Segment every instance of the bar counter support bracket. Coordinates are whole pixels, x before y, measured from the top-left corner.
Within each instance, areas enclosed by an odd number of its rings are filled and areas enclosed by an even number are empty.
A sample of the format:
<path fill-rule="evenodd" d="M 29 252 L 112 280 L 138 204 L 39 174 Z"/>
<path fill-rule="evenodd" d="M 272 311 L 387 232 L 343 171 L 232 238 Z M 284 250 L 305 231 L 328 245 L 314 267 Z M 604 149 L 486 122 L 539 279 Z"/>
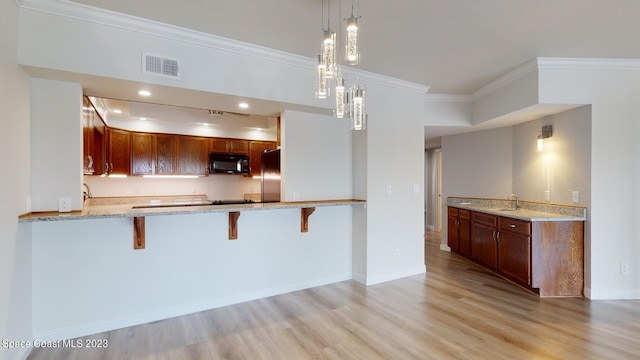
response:
<path fill-rule="evenodd" d="M 134 237 L 134 250 L 145 249 L 145 217 L 133 217 Z"/>
<path fill-rule="evenodd" d="M 315 207 L 310 207 L 306 208 L 305 207 L 301 208 L 301 232 L 308 232 L 308 219 L 311 214 L 315 211 Z"/>
<path fill-rule="evenodd" d="M 238 236 L 237 222 L 240 215 L 240 212 L 236 211 L 233 211 L 229 212 L 229 240 L 235 240 L 239 237 Z"/>

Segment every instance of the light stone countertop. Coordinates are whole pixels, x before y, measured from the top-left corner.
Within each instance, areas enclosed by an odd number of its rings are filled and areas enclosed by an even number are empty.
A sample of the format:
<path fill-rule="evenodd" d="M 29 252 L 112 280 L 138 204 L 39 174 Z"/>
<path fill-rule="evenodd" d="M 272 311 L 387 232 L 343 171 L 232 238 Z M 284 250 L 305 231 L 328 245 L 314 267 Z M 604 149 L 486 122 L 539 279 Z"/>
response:
<path fill-rule="evenodd" d="M 497 199 L 450 197 L 447 200 L 447 205 L 458 208 L 481 212 L 528 221 L 586 221 L 587 217 L 586 211 L 586 207 L 566 205 L 539 203 L 524 201 L 519 201 L 520 207 L 518 210 L 504 210 L 511 208 L 511 202 L 507 200 Z"/>
<path fill-rule="evenodd" d="M 111 201 L 111 204 L 102 204 L 88 205 L 81 211 L 76 211 L 68 213 L 50 212 L 44 212 L 24 214 L 19 217 L 19 222 L 32 222 L 78 220 L 108 218 L 137 217 L 163 215 L 173 215 L 196 214 L 223 212 L 249 211 L 317 207 L 366 204 L 365 200 L 344 199 L 346 200 L 327 200 L 271 203 L 257 203 L 226 205 L 204 205 L 178 206 L 186 203 L 182 201 L 176 203 L 176 207 L 140 208 L 133 209 L 133 206 L 142 204 L 139 202 L 115 201 Z M 159 202 L 154 202 L 151 204 L 168 204 L 164 201 Z M 193 204 L 198 204 L 196 199 Z"/>

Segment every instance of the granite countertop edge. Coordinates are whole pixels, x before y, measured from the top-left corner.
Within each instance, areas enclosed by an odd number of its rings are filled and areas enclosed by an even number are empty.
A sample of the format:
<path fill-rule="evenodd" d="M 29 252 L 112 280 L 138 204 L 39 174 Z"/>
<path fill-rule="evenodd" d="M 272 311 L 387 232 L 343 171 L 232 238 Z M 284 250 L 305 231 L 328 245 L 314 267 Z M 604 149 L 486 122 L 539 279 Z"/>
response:
<path fill-rule="evenodd" d="M 40 222 L 116 218 L 137 217 L 167 215 L 181 215 L 215 213 L 224 212 L 269 210 L 314 207 L 322 207 L 367 204 L 365 200 L 349 199 L 343 200 L 326 200 L 287 202 L 265 203 L 258 203 L 227 205 L 206 205 L 198 206 L 149 208 L 139 209 L 133 209 L 131 204 L 106 205 L 88 206 L 82 211 L 75 211 L 67 213 L 51 212 L 43 212 L 29 213 L 19 216 L 19 222 Z"/>
<path fill-rule="evenodd" d="M 502 210 L 500 209 L 510 208 L 510 202 L 508 200 L 449 197 L 446 202 L 448 206 L 506 217 L 528 221 L 587 221 L 586 207 L 556 204 L 543 204 L 525 201 L 520 201 L 521 208 L 517 210 Z"/>

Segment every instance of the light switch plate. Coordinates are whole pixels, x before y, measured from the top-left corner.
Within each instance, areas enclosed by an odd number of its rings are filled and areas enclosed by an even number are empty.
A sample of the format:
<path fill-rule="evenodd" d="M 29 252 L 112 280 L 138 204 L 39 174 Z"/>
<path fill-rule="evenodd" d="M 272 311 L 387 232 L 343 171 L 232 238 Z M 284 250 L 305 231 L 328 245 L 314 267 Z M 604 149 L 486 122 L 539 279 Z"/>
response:
<path fill-rule="evenodd" d="M 580 192 L 578 191 L 573 191 L 572 194 L 572 202 L 578 204 L 576 203 L 580 203 Z"/>
<path fill-rule="evenodd" d="M 61 212 L 71 212 L 71 198 L 69 197 L 60 197 L 59 200 L 59 207 L 58 211 Z"/>
<path fill-rule="evenodd" d="M 420 193 L 420 185 L 418 184 L 413 184 L 413 193 L 417 194 Z"/>

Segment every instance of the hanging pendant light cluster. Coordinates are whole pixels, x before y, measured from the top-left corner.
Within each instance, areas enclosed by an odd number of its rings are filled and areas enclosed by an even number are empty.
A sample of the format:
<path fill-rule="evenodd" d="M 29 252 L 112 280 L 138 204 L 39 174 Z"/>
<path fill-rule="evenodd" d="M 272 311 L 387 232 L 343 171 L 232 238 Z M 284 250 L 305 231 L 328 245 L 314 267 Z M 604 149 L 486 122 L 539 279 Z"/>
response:
<path fill-rule="evenodd" d="M 335 81 L 335 102 L 334 115 L 338 118 L 349 117 L 352 130 L 365 130 L 367 118 L 365 103 L 365 89 L 360 86 L 358 79 L 356 79 L 356 84 L 346 88 L 346 80 L 342 75 L 336 61 L 338 45 L 336 34 L 330 27 L 330 0 L 327 0 L 327 25 L 324 29 L 324 0 L 322 6 L 323 21 L 323 39 L 320 52 L 317 56 L 318 65 L 317 72 L 317 83 L 316 98 L 324 99 L 331 96 L 329 83 L 331 79 Z M 352 0 L 351 13 L 350 17 L 346 19 L 345 54 L 345 63 L 352 66 L 357 66 L 361 57 L 358 52 L 358 17 L 354 15 L 354 6 Z"/>

